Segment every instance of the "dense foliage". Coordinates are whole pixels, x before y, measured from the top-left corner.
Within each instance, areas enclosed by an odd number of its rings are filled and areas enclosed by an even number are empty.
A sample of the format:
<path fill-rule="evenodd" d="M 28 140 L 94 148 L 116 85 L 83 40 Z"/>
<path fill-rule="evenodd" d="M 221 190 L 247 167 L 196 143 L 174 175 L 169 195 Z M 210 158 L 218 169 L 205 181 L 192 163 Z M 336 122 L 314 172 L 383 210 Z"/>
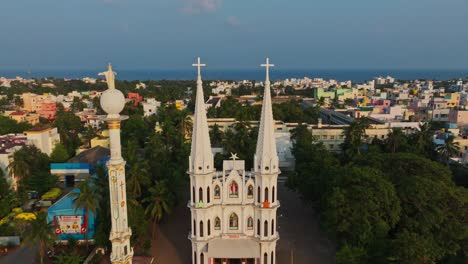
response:
<path fill-rule="evenodd" d="M 468 238 L 468 190 L 455 184 L 450 168 L 438 161 L 444 161 L 444 157 L 434 157 L 428 132 L 429 127 L 422 127 L 420 132 L 410 136 L 404 135 L 398 130 L 393 130 L 385 141 L 373 141 L 365 137 L 365 120 L 359 120 L 344 131 L 347 138 L 343 147 L 344 155 L 337 157 L 327 151 L 323 145 L 314 141 L 310 133 L 305 126 L 299 126 L 292 135 L 294 142 L 293 152 L 296 158 L 296 169 L 288 180 L 288 185 L 299 192 L 305 201 L 311 203 L 321 215 L 322 225 L 337 244 L 336 262 L 341 263 L 464 263 L 468 254 L 467 242 Z M 436 160 L 427 159 L 432 157 Z"/>

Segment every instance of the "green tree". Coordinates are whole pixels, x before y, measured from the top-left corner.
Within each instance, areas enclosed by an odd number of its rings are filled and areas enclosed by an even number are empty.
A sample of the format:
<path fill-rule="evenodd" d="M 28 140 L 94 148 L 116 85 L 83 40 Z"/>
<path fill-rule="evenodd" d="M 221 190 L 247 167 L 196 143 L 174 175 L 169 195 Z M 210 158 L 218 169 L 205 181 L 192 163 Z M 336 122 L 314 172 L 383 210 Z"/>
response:
<path fill-rule="evenodd" d="M 154 239 L 156 225 L 163 217 L 166 213 L 167 214 L 171 212 L 171 208 L 173 201 L 173 197 L 167 186 L 167 184 L 163 181 L 158 181 L 154 186 L 149 188 L 149 196 L 144 199 L 143 202 L 147 203 L 147 208 L 146 206 L 145 214 L 152 219 L 153 225 L 153 233 L 152 235 Z"/>
<path fill-rule="evenodd" d="M 65 162 L 70 158 L 68 153 L 67 150 L 63 144 L 59 143 L 57 143 L 54 147 L 54 148 L 51 154 L 50 155 L 51 162 L 57 163 L 61 163 Z"/>
<path fill-rule="evenodd" d="M 401 128 L 392 128 L 384 142 L 385 144 L 386 150 L 391 153 L 400 152 L 400 151 L 405 149 L 407 144 L 407 138 L 405 134 L 403 132 Z"/>
<path fill-rule="evenodd" d="M 55 259 L 54 263 L 61 264 L 80 264 L 84 262 L 85 258 L 86 257 L 77 254 L 71 253 L 73 254 L 61 254 L 55 257 Z"/>
<path fill-rule="evenodd" d="M 80 146 L 81 142 L 78 135 L 82 128 L 81 122 L 79 117 L 72 112 L 65 111 L 60 108 L 56 115 L 54 123 L 60 135 L 61 141 L 66 148 L 70 156 L 74 156 L 76 149 Z"/>
<path fill-rule="evenodd" d="M 459 152 L 460 151 L 459 142 L 454 142 L 455 137 L 453 136 L 448 136 L 450 137 L 446 138 L 445 143 L 442 145 L 437 147 L 436 149 L 440 156 L 441 160 L 443 160 L 448 166 L 451 157 L 456 156 Z"/>
<path fill-rule="evenodd" d="M 215 124 L 210 131 L 210 137 L 211 143 L 213 147 L 219 147 L 221 146 L 224 134 L 220 129 L 219 125 Z"/>
<path fill-rule="evenodd" d="M 352 122 L 349 126 L 344 129 L 343 134 L 345 138 L 344 142 L 342 145 L 342 149 L 346 160 L 350 160 L 357 156 L 362 155 L 362 151 L 364 144 L 364 139 L 366 135 L 365 131 L 369 126 L 369 120 L 366 118 L 360 118 Z"/>
<path fill-rule="evenodd" d="M 433 137 L 434 133 L 433 131 L 432 124 L 430 123 L 425 123 L 419 126 L 419 130 L 410 137 L 410 144 L 412 145 L 414 153 L 416 153 L 420 155 L 422 155 L 428 158 L 432 158 L 435 156 L 434 153 L 435 145 L 434 147 Z"/>
<path fill-rule="evenodd" d="M 0 115 L 0 135 L 2 135 L 12 133 L 22 133 L 27 130 L 33 127 L 31 124 L 25 122 L 21 122 L 19 123 L 12 119 L 8 117 Z"/>
<path fill-rule="evenodd" d="M 53 245 L 54 238 L 52 232 L 52 225 L 49 223 L 47 223 L 46 214 L 41 212 L 36 215 L 36 219 L 32 221 L 27 229 L 24 233 L 24 243 L 31 245 L 39 245 L 40 264 L 44 263 L 44 257 L 47 249 Z"/>
<path fill-rule="evenodd" d="M 145 159 L 144 161 L 137 161 L 130 165 L 130 168 L 127 174 L 127 189 L 130 193 L 132 198 L 137 199 L 142 195 L 142 187 L 147 187 L 150 183 L 148 168 L 149 168 L 148 163 Z"/>
<path fill-rule="evenodd" d="M 71 196 L 73 200 L 73 204 L 75 208 L 75 212 L 80 208 L 84 209 L 85 217 L 85 222 L 88 222 L 89 212 L 93 213 L 94 216 L 96 216 L 96 213 L 99 206 L 99 201 L 101 198 L 97 190 L 95 185 L 93 184 L 89 178 L 80 183 L 78 187 L 79 192 L 71 192 Z M 89 227 L 86 231 L 85 236 L 86 246 L 88 250 L 88 239 Z"/>
<path fill-rule="evenodd" d="M 379 170 L 370 168 L 352 166 L 354 167 L 345 167 L 337 178 L 332 191 L 327 198 L 327 208 L 324 213 L 326 217 L 326 225 L 331 232 L 341 241 L 345 241 L 351 245 L 366 247 L 372 244 L 377 240 L 386 237 L 391 229 L 395 227 L 399 220 L 401 211 L 400 202 L 394 187 L 383 175 Z"/>

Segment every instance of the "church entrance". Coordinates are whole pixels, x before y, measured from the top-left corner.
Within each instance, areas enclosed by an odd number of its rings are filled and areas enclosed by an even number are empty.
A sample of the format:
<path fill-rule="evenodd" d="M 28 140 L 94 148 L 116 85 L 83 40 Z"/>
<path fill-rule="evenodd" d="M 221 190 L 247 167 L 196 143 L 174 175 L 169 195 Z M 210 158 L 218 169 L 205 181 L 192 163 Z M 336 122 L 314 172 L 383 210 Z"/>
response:
<path fill-rule="evenodd" d="M 216 258 L 218 259 L 214 259 L 214 264 L 255 264 L 255 259 L 251 258 L 252 259 L 222 259 Z"/>

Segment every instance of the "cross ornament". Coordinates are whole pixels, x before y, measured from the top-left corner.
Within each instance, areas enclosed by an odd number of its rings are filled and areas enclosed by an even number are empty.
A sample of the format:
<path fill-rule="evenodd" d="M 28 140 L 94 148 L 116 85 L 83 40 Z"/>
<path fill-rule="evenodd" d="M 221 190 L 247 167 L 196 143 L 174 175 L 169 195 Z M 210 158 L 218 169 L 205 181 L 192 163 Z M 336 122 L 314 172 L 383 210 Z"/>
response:
<path fill-rule="evenodd" d="M 207 65 L 205 64 L 201 64 L 200 59 L 200 57 L 197 58 L 197 62 L 198 63 L 194 64 L 191 65 L 198 68 L 198 75 L 200 78 L 201 74 L 201 67 L 205 67 Z"/>
<path fill-rule="evenodd" d="M 266 67 L 266 81 L 269 81 L 269 69 L 270 67 L 274 67 L 274 64 L 270 64 L 269 58 L 267 56 L 266 61 L 266 63 L 265 64 L 261 64 L 262 67 Z"/>
<path fill-rule="evenodd" d="M 237 153 L 231 153 L 231 158 L 234 162 L 237 158 L 238 159 Z"/>

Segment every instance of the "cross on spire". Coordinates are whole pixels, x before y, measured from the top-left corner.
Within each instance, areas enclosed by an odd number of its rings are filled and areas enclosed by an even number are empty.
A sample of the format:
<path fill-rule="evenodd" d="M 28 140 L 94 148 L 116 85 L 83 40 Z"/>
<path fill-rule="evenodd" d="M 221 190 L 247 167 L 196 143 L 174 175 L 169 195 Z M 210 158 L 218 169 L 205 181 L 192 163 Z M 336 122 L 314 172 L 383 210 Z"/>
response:
<path fill-rule="evenodd" d="M 266 59 L 266 63 L 265 64 L 261 64 L 262 67 L 266 67 L 266 80 L 267 82 L 271 81 L 269 79 L 269 69 L 270 67 L 274 67 L 274 64 L 270 64 L 268 56 Z"/>
<path fill-rule="evenodd" d="M 198 63 L 194 64 L 191 65 L 198 68 L 198 78 L 201 79 L 201 67 L 205 67 L 207 65 L 205 64 L 201 64 L 200 59 L 200 57 L 197 58 L 197 62 Z"/>

